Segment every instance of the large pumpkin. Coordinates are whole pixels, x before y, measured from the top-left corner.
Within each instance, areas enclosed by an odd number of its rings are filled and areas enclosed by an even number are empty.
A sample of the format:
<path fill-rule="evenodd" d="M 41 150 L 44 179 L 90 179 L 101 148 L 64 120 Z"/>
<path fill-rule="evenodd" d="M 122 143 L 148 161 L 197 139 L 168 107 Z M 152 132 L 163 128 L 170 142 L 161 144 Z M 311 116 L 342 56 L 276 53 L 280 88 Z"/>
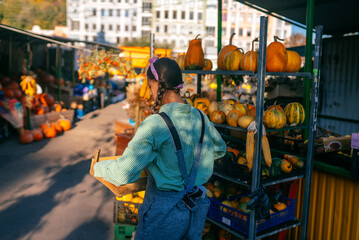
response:
<path fill-rule="evenodd" d="M 228 52 L 225 56 L 223 62 L 223 66 L 224 70 L 234 71 L 238 71 L 240 67 L 240 62 L 243 55 L 243 49 L 239 48 L 236 49 Z"/>
<path fill-rule="evenodd" d="M 238 119 L 240 118 L 240 114 L 238 110 L 231 110 L 231 112 L 230 110 L 226 116 L 226 120 L 228 124 L 229 125 L 235 127 L 237 127 L 238 123 Z"/>
<path fill-rule="evenodd" d="M 39 141 L 43 139 L 43 134 L 41 129 L 39 128 L 35 129 L 33 129 L 32 132 L 33 137 L 33 141 Z"/>
<path fill-rule="evenodd" d="M 186 54 L 184 53 L 179 55 L 178 56 L 176 59 L 176 61 L 179 66 L 181 70 L 185 70 L 185 64 L 184 64 L 185 62 Z"/>
<path fill-rule="evenodd" d="M 199 109 L 200 110 L 206 114 L 207 116 L 208 114 L 208 105 L 204 104 L 206 103 L 200 102 L 199 103 L 198 102 L 196 106 L 195 104 L 195 108 Z"/>
<path fill-rule="evenodd" d="M 197 39 L 199 35 L 197 35 L 196 38 L 190 41 L 188 49 L 186 54 L 185 61 L 185 69 L 193 70 L 195 69 L 202 70 L 204 66 L 204 55 L 203 50 L 201 44 L 201 39 Z"/>
<path fill-rule="evenodd" d="M 65 119 L 60 119 L 56 122 L 62 127 L 63 131 L 67 131 L 71 129 L 71 122 L 69 120 Z"/>
<path fill-rule="evenodd" d="M 301 59 L 300 55 L 296 52 L 295 51 L 291 51 L 287 50 L 287 54 L 288 58 L 285 70 L 285 72 L 298 72 L 301 66 Z"/>
<path fill-rule="evenodd" d="M 203 70 L 207 71 L 211 71 L 213 67 L 213 64 L 211 60 L 207 59 L 206 58 L 204 62 L 204 66 Z"/>
<path fill-rule="evenodd" d="M 258 66 L 258 58 L 259 54 L 255 51 L 254 50 L 254 42 L 259 40 L 257 38 L 252 41 L 252 49 L 246 53 L 245 53 L 240 62 L 240 69 L 244 71 L 250 71 L 257 72 Z"/>
<path fill-rule="evenodd" d="M 273 110 L 269 110 L 265 111 L 263 119 L 264 125 L 268 128 L 275 129 L 279 129 L 284 127 L 286 123 L 286 118 L 285 113 L 279 110 L 271 109 Z"/>
<path fill-rule="evenodd" d="M 30 130 L 24 130 L 21 134 L 19 138 L 20 142 L 24 144 L 27 144 L 32 142 L 33 140 L 33 136 Z"/>
<path fill-rule="evenodd" d="M 274 42 L 270 43 L 267 48 L 266 63 L 266 71 L 269 72 L 282 72 L 285 70 L 287 63 L 288 58 L 285 46 L 281 43 L 276 40 L 280 40 L 278 37 L 274 36 Z"/>
<path fill-rule="evenodd" d="M 249 111 L 246 105 L 245 104 L 237 103 L 234 105 L 237 110 L 239 111 L 241 117 L 242 116 L 249 115 Z"/>
<path fill-rule="evenodd" d="M 223 123 L 226 121 L 226 116 L 224 112 L 220 111 L 213 111 L 210 115 L 210 120 L 214 123 L 222 124 Z"/>
<path fill-rule="evenodd" d="M 305 117 L 305 112 L 303 106 L 299 103 L 295 102 L 287 105 L 284 110 L 285 114 L 287 118 L 287 122 L 290 124 L 300 124 L 304 123 Z"/>
<path fill-rule="evenodd" d="M 218 69 L 220 70 L 224 70 L 223 66 L 223 62 L 225 57 L 228 52 L 233 51 L 238 48 L 237 46 L 233 45 L 232 46 L 232 41 L 235 34 L 236 33 L 232 33 L 231 37 L 230 38 L 229 45 L 224 46 L 219 53 L 217 61 Z"/>
<path fill-rule="evenodd" d="M 43 129 L 43 132 L 46 138 L 52 138 L 56 137 L 57 134 L 55 129 L 51 127 L 46 127 L 48 128 Z"/>
<path fill-rule="evenodd" d="M 221 103 L 219 106 L 219 111 L 221 111 L 225 113 L 226 116 L 230 111 L 235 109 L 234 105 L 226 103 Z"/>
<path fill-rule="evenodd" d="M 193 103 L 194 104 L 194 108 L 195 106 L 196 108 L 199 103 L 203 103 L 208 107 L 210 104 L 210 102 L 208 98 L 196 98 Z"/>

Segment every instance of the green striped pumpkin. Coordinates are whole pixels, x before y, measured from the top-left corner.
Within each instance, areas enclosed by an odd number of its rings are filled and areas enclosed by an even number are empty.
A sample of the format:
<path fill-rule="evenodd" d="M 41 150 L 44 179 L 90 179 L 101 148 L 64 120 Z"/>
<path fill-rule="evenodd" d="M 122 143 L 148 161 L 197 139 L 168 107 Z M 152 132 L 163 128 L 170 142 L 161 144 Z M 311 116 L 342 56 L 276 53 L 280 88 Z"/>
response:
<path fill-rule="evenodd" d="M 284 110 L 287 120 L 288 123 L 291 124 L 296 124 L 298 125 L 304 123 L 305 117 L 305 112 L 303 107 L 300 103 L 296 102 L 295 102 L 287 105 Z"/>
<path fill-rule="evenodd" d="M 286 122 L 286 117 L 283 111 L 272 109 L 270 110 L 265 111 L 263 119 L 264 124 L 267 128 L 278 129 L 282 128 L 285 126 Z"/>

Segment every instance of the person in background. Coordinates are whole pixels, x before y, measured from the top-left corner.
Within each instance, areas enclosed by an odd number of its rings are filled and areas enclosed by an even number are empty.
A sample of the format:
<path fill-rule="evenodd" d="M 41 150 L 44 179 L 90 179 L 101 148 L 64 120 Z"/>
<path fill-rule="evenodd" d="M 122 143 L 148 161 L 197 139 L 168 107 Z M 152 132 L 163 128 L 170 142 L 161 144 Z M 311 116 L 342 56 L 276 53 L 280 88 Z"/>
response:
<path fill-rule="evenodd" d="M 139 212 L 139 222 L 135 236 L 135 240 L 168 239 L 174 240 L 189 239 L 201 239 L 208 209 L 210 204 L 206 194 L 206 190 L 202 185 L 206 183 L 213 173 L 214 159 L 220 158 L 226 154 L 226 145 L 218 132 L 205 114 L 190 105 L 183 102 L 180 93 L 183 84 L 181 70 L 174 60 L 167 58 L 152 58 L 147 73 L 148 82 L 155 105 L 153 109 L 153 114 L 144 120 L 121 157 L 115 160 L 108 160 L 99 162 L 94 165 L 94 176 L 99 177 L 118 186 L 134 182 L 139 178 L 142 171 L 147 168 L 148 176 L 145 197 Z"/>

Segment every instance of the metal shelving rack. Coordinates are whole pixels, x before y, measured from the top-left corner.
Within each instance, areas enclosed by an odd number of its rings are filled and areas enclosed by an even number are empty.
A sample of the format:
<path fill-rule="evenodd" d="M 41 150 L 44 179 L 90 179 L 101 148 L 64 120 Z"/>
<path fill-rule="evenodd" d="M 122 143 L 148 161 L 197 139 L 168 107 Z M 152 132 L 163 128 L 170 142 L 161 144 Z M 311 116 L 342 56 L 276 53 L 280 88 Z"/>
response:
<path fill-rule="evenodd" d="M 301 238 L 306 240 L 309 209 L 310 191 L 313 163 L 314 134 L 316 130 L 318 101 L 319 91 L 320 63 L 322 36 L 323 28 L 320 26 L 316 27 L 316 33 L 314 59 L 313 73 L 306 72 L 290 73 L 266 73 L 266 54 L 267 32 L 268 18 L 262 16 L 260 20 L 260 36 L 259 47 L 258 72 L 256 73 L 245 71 L 216 71 L 186 70 L 181 72 L 188 73 L 197 74 L 197 92 L 201 93 L 201 83 L 202 75 L 208 74 L 225 75 L 244 75 L 253 76 L 257 81 L 257 91 L 256 116 L 263 116 L 264 108 L 265 76 L 288 76 L 305 77 L 312 80 L 310 107 L 309 125 L 293 127 L 287 127 L 281 130 L 300 129 L 304 129 L 308 130 L 308 147 L 306 161 L 305 170 L 293 175 L 286 176 L 279 179 L 269 180 L 262 181 L 261 172 L 261 156 L 260 152 L 261 146 L 261 137 L 263 130 L 263 118 L 256 118 L 257 132 L 255 136 L 256 142 L 253 168 L 251 181 L 244 181 L 216 172 L 213 173 L 218 177 L 231 181 L 248 188 L 253 192 L 257 191 L 260 186 L 268 186 L 301 178 L 305 178 L 304 191 L 303 210 L 302 221 L 296 218 L 258 233 L 256 231 L 255 210 L 250 212 L 250 219 L 249 232 L 248 236 L 241 233 L 230 228 L 224 224 L 208 218 L 209 221 L 230 232 L 239 238 L 252 240 L 261 238 L 272 235 L 285 230 L 302 225 L 302 231 Z M 223 128 L 245 132 L 247 130 L 240 128 L 235 128 L 227 125 L 215 124 L 216 128 Z M 277 129 L 272 131 L 281 131 Z"/>

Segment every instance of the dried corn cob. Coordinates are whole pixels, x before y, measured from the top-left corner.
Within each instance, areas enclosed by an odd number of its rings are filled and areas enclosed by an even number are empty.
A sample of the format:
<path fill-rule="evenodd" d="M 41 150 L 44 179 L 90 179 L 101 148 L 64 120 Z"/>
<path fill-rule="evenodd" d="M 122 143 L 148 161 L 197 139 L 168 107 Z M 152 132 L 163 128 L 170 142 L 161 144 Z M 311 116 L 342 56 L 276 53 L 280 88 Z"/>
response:
<path fill-rule="evenodd" d="M 248 165 L 249 171 L 252 171 L 253 167 L 254 149 L 254 131 L 249 131 L 247 132 L 246 147 L 246 158 L 248 162 Z"/>
<path fill-rule="evenodd" d="M 262 149 L 264 157 L 265 162 L 268 167 L 270 167 L 272 163 L 272 159 L 269 145 L 268 138 L 264 135 L 263 134 L 262 141 Z"/>

